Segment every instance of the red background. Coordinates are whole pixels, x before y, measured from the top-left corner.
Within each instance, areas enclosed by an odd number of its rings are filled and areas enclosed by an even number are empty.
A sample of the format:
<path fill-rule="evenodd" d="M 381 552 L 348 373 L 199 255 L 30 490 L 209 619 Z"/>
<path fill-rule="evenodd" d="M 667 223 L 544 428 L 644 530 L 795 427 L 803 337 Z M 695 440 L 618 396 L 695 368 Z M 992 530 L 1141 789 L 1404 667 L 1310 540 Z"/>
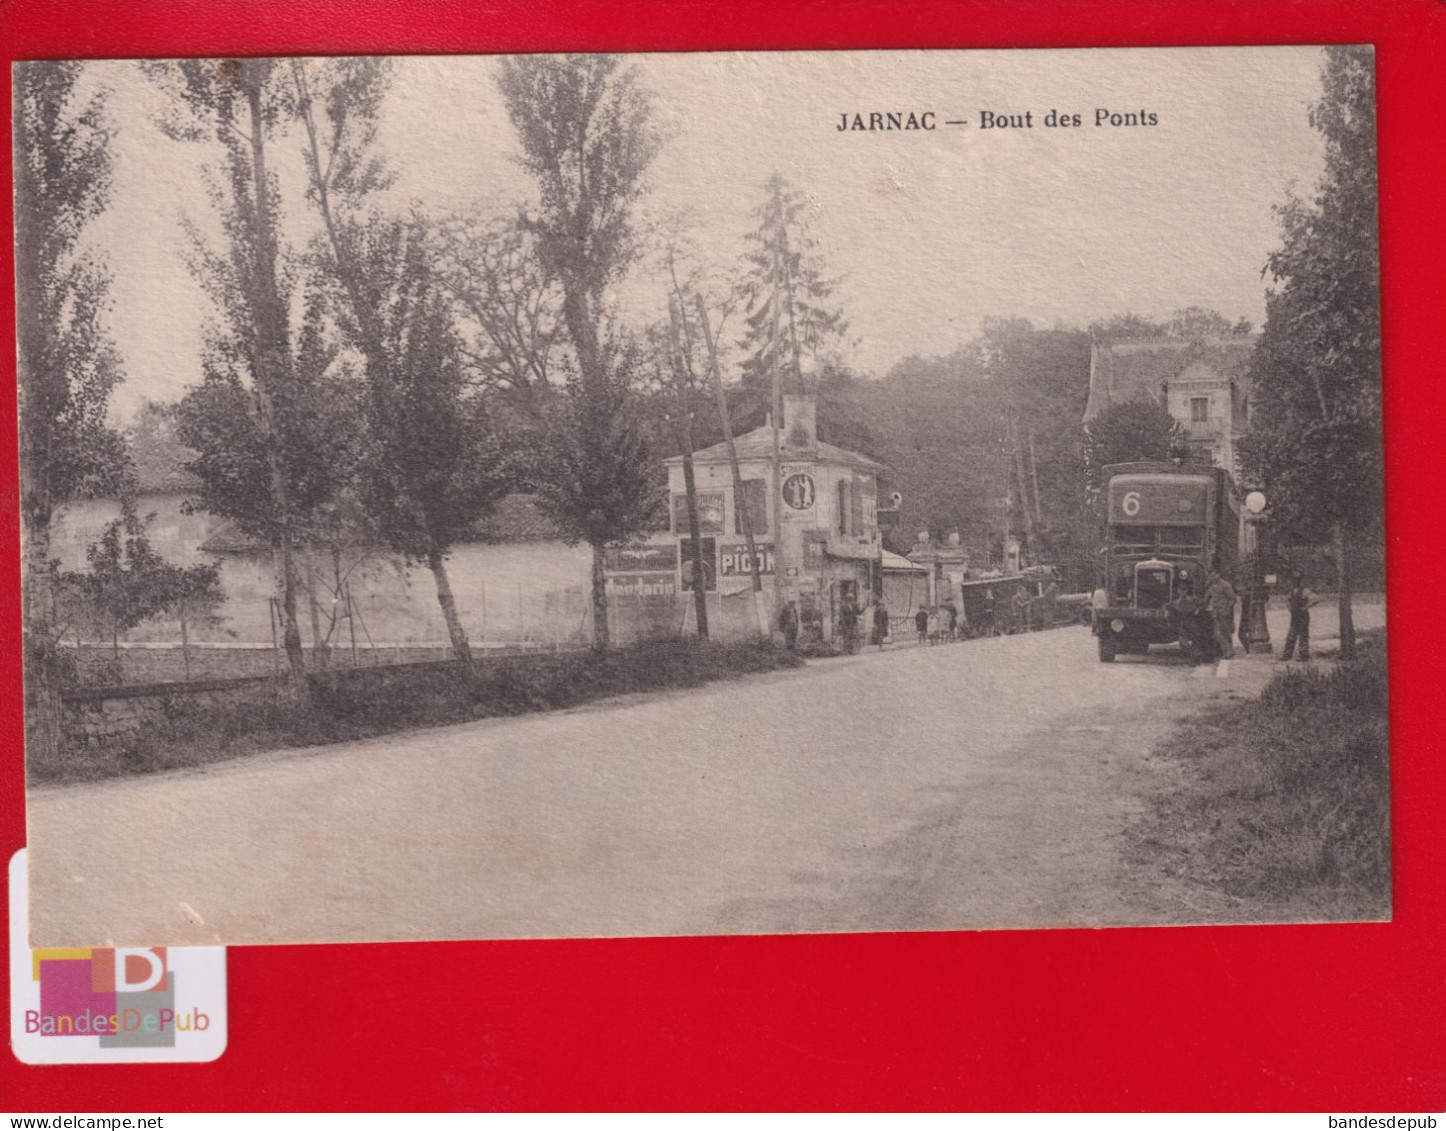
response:
<path fill-rule="evenodd" d="M 1426 1110 L 1446 1107 L 1446 964 L 1442 964 L 1443 774 L 1430 723 L 1442 684 L 1441 483 L 1433 461 L 1444 411 L 1440 276 L 1446 6 L 1433 0 L 1369 3 L 882 2 L 536 0 L 526 3 L 239 0 L 12 0 L 0 6 L 0 57 L 11 58 L 188 54 L 1137 45 L 1365 42 L 1377 44 L 1391 598 L 1395 922 L 1385 925 L 247 948 L 230 950 L 231 1044 L 220 1062 L 197 1066 L 26 1067 L 0 1054 L 0 1104 L 11 1109 L 101 1111 L 600 1108 L 809 1108 Z M 12 752 L 0 767 L 0 854 L 23 843 L 18 585 L 0 601 L 1 725 Z M 0 550 L 11 583 L 18 577 L 14 418 L 0 422 Z M 14 340 L 9 236 L 0 241 L 0 343 Z M 11 232 L 7 142 L 0 231 Z M 8 345 L 0 356 L 6 382 L 15 364 Z"/>

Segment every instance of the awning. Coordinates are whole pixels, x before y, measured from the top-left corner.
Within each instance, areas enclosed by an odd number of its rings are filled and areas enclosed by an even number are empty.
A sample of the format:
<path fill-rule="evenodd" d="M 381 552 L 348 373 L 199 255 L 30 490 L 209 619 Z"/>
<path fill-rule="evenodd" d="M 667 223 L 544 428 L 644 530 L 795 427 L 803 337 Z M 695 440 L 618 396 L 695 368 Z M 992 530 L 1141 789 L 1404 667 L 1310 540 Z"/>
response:
<path fill-rule="evenodd" d="M 921 573 L 925 575 L 929 572 L 927 568 L 917 564 L 905 557 L 883 549 L 881 553 L 881 564 L 884 571 Z"/>
<path fill-rule="evenodd" d="M 848 541 L 831 537 L 825 546 L 825 554 L 835 558 L 859 561 L 878 561 L 881 550 L 872 544 Z"/>

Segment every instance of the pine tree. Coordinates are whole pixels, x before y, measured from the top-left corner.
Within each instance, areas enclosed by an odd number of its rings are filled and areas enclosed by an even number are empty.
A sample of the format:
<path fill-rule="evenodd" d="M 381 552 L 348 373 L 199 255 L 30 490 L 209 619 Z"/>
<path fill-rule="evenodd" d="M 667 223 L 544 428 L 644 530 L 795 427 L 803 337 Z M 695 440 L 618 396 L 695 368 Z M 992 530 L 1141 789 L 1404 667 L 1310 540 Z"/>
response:
<path fill-rule="evenodd" d="M 765 198 L 755 214 L 757 225 L 747 236 L 746 271 L 739 288 L 744 314 L 743 355 L 740 385 L 744 418 L 757 417 L 766 409 L 778 413 L 780 406 L 772 404 L 775 375 L 782 392 L 817 392 L 821 380 L 829 369 L 838 369 L 848 323 L 834 301 L 837 281 L 830 279 L 808 220 L 806 197 L 776 173 L 764 184 Z"/>

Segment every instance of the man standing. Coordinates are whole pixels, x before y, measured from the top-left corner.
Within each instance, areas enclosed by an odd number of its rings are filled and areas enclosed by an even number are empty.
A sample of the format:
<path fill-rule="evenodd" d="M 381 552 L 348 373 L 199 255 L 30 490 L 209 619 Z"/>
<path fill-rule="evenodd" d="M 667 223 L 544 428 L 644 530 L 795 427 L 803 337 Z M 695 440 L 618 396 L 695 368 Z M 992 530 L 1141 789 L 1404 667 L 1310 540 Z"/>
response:
<path fill-rule="evenodd" d="M 800 624 L 800 619 L 795 599 L 788 599 L 779 614 L 777 624 L 784 637 L 786 649 L 793 652 L 796 648 Z"/>
<path fill-rule="evenodd" d="M 926 606 L 921 605 L 915 615 L 915 624 L 919 645 L 926 644 L 928 638 L 929 614 Z"/>
<path fill-rule="evenodd" d="M 992 588 L 986 588 L 983 598 L 980 620 L 980 628 L 983 635 L 991 637 L 996 634 L 995 615 L 996 598 Z"/>
<path fill-rule="evenodd" d="M 1305 586 L 1303 576 L 1298 573 L 1293 576 L 1292 583 L 1287 599 L 1290 621 L 1282 659 L 1287 662 L 1292 659 L 1298 642 L 1300 662 L 1310 662 L 1309 632 L 1310 628 L 1310 607 L 1316 603 L 1317 597 Z"/>
<path fill-rule="evenodd" d="M 858 629 L 859 609 L 855 604 L 852 596 L 846 594 L 843 598 L 839 608 L 838 621 L 844 652 L 851 655 L 857 651 L 858 641 Z"/>
<path fill-rule="evenodd" d="M 872 630 L 872 641 L 882 652 L 889 635 L 889 612 L 880 599 L 874 606 L 874 616 Z"/>
<path fill-rule="evenodd" d="M 1210 571 L 1206 593 L 1206 608 L 1213 621 L 1215 643 L 1219 659 L 1229 659 L 1233 657 L 1232 635 L 1234 630 L 1234 614 L 1236 602 L 1236 594 L 1231 584 L 1216 571 Z"/>

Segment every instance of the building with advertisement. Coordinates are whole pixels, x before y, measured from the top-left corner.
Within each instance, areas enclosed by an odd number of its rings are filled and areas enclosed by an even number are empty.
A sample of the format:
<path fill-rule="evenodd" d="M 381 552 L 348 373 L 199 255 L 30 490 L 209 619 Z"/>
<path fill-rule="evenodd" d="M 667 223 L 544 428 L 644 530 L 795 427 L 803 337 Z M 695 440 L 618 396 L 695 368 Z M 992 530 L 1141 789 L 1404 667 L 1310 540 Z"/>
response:
<path fill-rule="evenodd" d="M 710 628 L 716 636 L 750 634 L 758 626 L 752 597 L 753 566 L 746 538 L 751 531 L 766 608 L 770 615 L 787 599 L 797 600 L 805 630 L 826 639 L 834 638 L 839 607 L 846 600 L 864 601 L 881 586 L 881 544 L 878 525 L 878 477 L 884 466 L 866 456 L 818 440 L 815 399 L 786 395 L 779 436 L 777 478 L 775 487 L 774 430 L 770 422 L 735 439 L 742 491 L 735 492 L 726 442 L 693 454 L 700 530 L 696 546 L 690 534 L 682 457 L 667 459 L 672 520 L 669 538 L 677 548 L 679 593 L 689 593 L 694 584 L 702 584 L 709 595 Z"/>

